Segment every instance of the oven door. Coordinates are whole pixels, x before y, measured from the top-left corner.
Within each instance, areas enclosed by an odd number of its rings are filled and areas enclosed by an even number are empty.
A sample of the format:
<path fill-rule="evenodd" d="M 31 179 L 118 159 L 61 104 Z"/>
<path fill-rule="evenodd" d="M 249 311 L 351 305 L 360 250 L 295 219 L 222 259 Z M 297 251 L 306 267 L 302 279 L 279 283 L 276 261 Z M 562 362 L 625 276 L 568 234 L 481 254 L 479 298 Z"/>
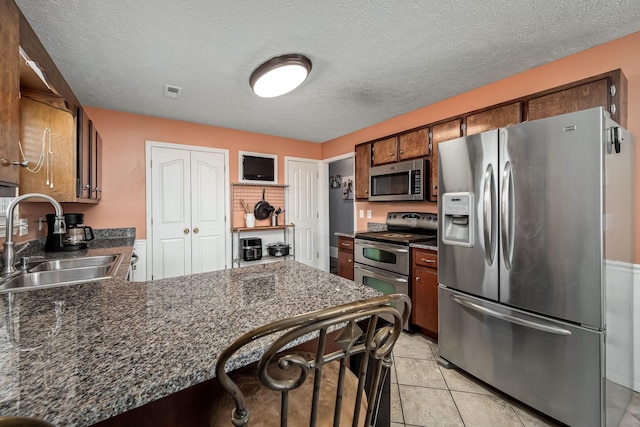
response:
<path fill-rule="evenodd" d="M 368 286 L 388 295 L 389 294 L 400 293 L 408 295 L 409 291 L 408 276 L 403 275 L 356 263 L 354 265 L 354 281 L 361 284 Z"/>
<path fill-rule="evenodd" d="M 410 269 L 410 255 L 408 246 L 392 244 L 381 242 L 365 240 L 356 238 L 354 243 L 354 262 L 387 270 L 407 276 Z"/>
<path fill-rule="evenodd" d="M 408 276 L 406 276 L 372 267 L 354 263 L 354 281 L 361 284 L 368 286 L 381 292 L 386 295 L 390 294 L 399 293 L 409 295 L 409 289 Z M 383 315 L 382 317 L 393 323 L 393 319 L 387 318 Z M 405 324 L 404 329 L 408 331 L 409 324 Z"/>

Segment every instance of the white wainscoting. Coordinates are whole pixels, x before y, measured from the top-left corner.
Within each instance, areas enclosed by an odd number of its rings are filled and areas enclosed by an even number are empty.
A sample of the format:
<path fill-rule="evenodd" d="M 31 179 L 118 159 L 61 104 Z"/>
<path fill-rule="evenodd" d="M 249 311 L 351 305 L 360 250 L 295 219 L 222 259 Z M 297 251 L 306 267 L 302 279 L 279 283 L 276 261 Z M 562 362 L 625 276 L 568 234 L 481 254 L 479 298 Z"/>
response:
<path fill-rule="evenodd" d="M 138 260 L 135 265 L 130 268 L 129 280 L 135 282 L 147 281 L 147 262 L 147 242 L 143 239 L 135 240 L 134 245 L 134 254 L 138 256 Z"/>

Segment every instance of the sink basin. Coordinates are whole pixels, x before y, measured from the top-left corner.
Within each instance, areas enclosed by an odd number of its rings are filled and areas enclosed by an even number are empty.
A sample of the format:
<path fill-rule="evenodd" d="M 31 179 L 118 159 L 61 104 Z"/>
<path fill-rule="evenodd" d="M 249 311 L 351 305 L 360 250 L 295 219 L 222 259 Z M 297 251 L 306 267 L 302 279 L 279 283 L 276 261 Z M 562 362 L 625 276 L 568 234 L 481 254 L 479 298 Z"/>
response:
<path fill-rule="evenodd" d="M 95 281 L 113 278 L 121 262 L 122 254 L 114 254 L 112 255 L 93 256 L 53 260 L 44 260 L 17 275 L 7 278 L 0 282 L 0 293 L 13 291 L 37 289 L 41 288 L 73 284 L 90 281 Z"/>
<path fill-rule="evenodd" d="M 31 272 L 72 269 L 86 267 L 107 266 L 115 261 L 120 255 L 105 255 L 103 256 L 94 256 L 46 261 L 41 262 L 27 271 Z"/>

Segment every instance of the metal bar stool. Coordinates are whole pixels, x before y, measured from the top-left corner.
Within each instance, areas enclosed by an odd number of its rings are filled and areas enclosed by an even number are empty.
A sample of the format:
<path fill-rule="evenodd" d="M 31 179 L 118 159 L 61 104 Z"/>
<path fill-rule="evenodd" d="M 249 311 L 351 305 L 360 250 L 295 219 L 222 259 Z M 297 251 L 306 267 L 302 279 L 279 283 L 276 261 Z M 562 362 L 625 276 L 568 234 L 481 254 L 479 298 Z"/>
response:
<path fill-rule="evenodd" d="M 294 427 L 309 426 L 375 426 L 381 395 L 380 391 L 392 362 L 391 352 L 410 314 L 411 304 L 408 295 L 392 294 L 316 311 L 277 321 L 246 333 L 226 348 L 219 356 L 216 367 L 216 376 L 224 390 L 215 396 L 211 420 L 211 427 L 234 426 L 266 427 L 290 425 Z M 267 347 L 256 363 L 227 373 L 225 367 L 230 358 L 239 351 L 260 352 Z M 302 341 L 313 348 L 311 352 L 298 351 L 295 346 Z M 255 343 L 261 340 L 268 340 L 267 344 Z M 349 365 L 358 367 L 352 373 Z"/>

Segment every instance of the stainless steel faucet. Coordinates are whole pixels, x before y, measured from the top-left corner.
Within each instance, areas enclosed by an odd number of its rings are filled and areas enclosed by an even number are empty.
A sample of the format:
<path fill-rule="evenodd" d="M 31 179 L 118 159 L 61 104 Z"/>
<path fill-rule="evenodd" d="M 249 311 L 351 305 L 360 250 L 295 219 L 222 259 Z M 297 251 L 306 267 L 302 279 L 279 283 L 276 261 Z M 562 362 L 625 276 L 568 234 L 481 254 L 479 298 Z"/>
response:
<path fill-rule="evenodd" d="M 2 269 L 0 272 L 0 276 L 5 276 L 17 271 L 14 265 L 15 259 L 15 254 L 13 238 L 13 217 L 16 206 L 21 202 L 27 199 L 40 198 L 47 200 L 54 206 L 56 214 L 53 233 L 56 234 L 64 234 L 66 231 L 66 226 L 61 205 L 53 198 L 47 195 L 38 193 L 28 193 L 20 196 L 14 199 L 7 208 L 6 217 L 6 239 L 3 245 L 4 249 L 2 255 Z"/>

